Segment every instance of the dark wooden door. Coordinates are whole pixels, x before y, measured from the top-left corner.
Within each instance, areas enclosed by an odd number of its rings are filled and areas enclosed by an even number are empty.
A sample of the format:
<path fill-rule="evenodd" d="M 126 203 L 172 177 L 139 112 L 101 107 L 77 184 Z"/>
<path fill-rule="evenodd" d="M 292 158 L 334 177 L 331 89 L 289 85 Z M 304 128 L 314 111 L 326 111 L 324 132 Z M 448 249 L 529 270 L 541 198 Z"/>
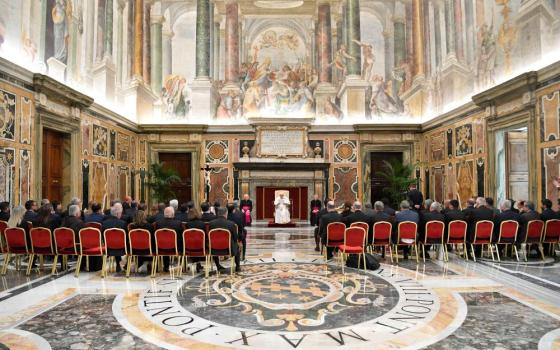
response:
<path fill-rule="evenodd" d="M 174 169 L 177 173 L 181 180 L 172 185 L 172 189 L 175 194 L 175 198 L 181 203 L 189 202 L 192 198 L 192 153 L 159 153 L 159 162 L 163 164 L 163 169 Z"/>
<path fill-rule="evenodd" d="M 529 177 L 528 173 L 527 142 L 527 132 L 507 132 L 506 135 L 506 189 L 506 198 L 523 199 L 528 198 L 529 190 L 528 181 Z"/>
<path fill-rule="evenodd" d="M 63 199 L 63 147 L 65 134 L 48 129 L 44 129 L 43 134 L 43 140 L 42 183 L 42 197 L 50 199 L 52 201 L 57 201 L 61 202 Z"/>
<path fill-rule="evenodd" d="M 388 186 L 388 181 L 377 174 L 385 169 L 383 160 L 390 162 L 395 160 L 402 163 L 403 157 L 402 152 L 370 152 L 371 162 L 371 199 L 372 203 L 375 201 L 381 200 L 384 196 L 383 189 Z"/>

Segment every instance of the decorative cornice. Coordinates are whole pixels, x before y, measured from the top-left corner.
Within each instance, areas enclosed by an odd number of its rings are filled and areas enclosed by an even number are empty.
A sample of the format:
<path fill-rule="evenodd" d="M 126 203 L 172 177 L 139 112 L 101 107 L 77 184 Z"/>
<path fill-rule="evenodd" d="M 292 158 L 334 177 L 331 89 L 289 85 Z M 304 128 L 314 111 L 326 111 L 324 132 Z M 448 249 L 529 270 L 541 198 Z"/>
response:
<path fill-rule="evenodd" d="M 325 162 L 284 162 L 234 162 L 233 164 L 235 169 L 242 170 L 275 170 L 273 169 L 282 170 L 302 170 L 329 169 L 331 163 Z"/>
<path fill-rule="evenodd" d="M 61 99 L 68 102 L 69 105 L 81 108 L 86 108 L 93 104 L 94 99 L 71 88 L 46 75 L 37 73 L 33 75 L 33 81 L 34 91 L 38 93 L 42 93 L 50 97 L 60 98 Z"/>
<path fill-rule="evenodd" d="M 139 125 L 139 129 L 140 133 L 194 133 L 202 133 L 206 132 L 208 128 L 208 124 L 169 124 L 165 125 L 159 124 L 143 124 Z"/>
<path fill-rule="evenodd" d="M 531 92 L 536 89 L 538 81 L 538 74 L 535 70 L 522 74 L 501 84 L 495 86 L 487 90 L 472 97 L 473 102 L 477 105 L 484 108 L 491 105 L 495 105 L 497 101 L 505 98 L 510 99 L 521 96 L 526 92 Z"/>
<path fill-rule="evenodd" d="M 395 132 L 404 132 L 402 131 L 411 132 L 420 132 L 422 128 L 420 123 L 414 124 L 354 124 L 354 131 L 359 132 L 357 133 L 366 132 L 386 131 Z"/>

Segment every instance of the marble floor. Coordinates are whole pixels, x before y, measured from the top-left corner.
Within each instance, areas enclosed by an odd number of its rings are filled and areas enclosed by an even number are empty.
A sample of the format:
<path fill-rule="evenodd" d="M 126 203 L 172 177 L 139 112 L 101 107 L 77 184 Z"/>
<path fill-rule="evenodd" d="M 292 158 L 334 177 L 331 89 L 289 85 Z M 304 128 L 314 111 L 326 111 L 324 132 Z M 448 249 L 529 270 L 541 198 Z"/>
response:
<path fill-rule="evenodd" d="M 535 258 L 526 263 L 518 263 L 507 259 L 499 263 L 484 259 L 477 262 L 465 261 L 451 254 L 448 263 L 436 259 L 436 252 L 431 252 L 432 259 L 417 264 L 415 260 L 400 260 L 398 265 L 382 258 L 380 270 L 366 271 L 347 268 L 343 270 L 334 262 L 326 263 L 314 249 L 313 228 L 302 224 L 290 229 L 268 228 L 257 222 L 249 231 L 246 257 L 240 273 L 230 275 L 228 271 L 205 278 L 203 274 L 184 273 L 180 276 L 161 273 L 153 279 L 136 272 L 128 279 L 122 273 L 111 272 L 105 279 L 97 272 L 84 272 L 76 279 L 71 271 L 52 276 L 47 272 L 35 271 L 28 277 L 11 266 L 6 276 L 0 276 L 0 349 L 260 349 L 273 346 L 275 350 L 294 349 L 485 349 L 560 349 L 560 262 L 550 258 L 543 262 Z"/>

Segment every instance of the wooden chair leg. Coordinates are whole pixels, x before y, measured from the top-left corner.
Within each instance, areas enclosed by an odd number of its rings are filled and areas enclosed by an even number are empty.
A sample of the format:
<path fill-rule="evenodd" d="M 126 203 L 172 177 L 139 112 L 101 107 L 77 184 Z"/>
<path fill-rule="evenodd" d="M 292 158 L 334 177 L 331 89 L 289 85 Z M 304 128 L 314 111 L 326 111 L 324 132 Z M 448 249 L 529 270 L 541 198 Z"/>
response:
<path fill-rule="evenodd" d="M 30 254 L 28 262 L 28 266 L 27 268 L 26 275 L 29 276 L 31 271 L 34 258 L 35 254 Z"/>
<path fill-rule="evenodd" d="M 86 256 L 86 271 L 90 272 L 88 271 L 90 271 L 89 266 L 89 256 Z"/>
<path fill-rule="evenodd" d="M 5 275 L 7 271 L 8 266 L 10 258 L 11 258 L 11 254 L 9 253 L 7 253 L 5 258 L 4 263 L 2 270 L 2 275 Z"/>
<path fill-rule="evenodd" d="M 517 248 L 514 243 L 512 246 L 516 256 L 516 260 L 519 261 L 519 257 Z"/>
<path fill-rule="evenodd" d="M 133 257 L 129 255 L 128 257 L 127 255 L 127 265 L 126 274 L 126 278 L 129 278 L 130 274 L 131 267 L 131 263 L 133 259 Z M 136 269 L 137 271 L 137 266 Z"/>
<path fill-rule="evenodd" d="M 388 245 L 389 251 L 389 252 L 391 263 L 393 263 L 393 255 L 391 246 L 390 244 Z M 384 248 L 385 250 L 385 247 Z"/>
<path fill-rule="evenodd" d="M 398 245 L 396 244 L 394 245 L 395 255 L 396 262 L 397 264 L 399 263 L 398 250 Z"/>
<path fill-rule="evenodd" d="M 416 256 L 416 261 L 418 265 L 419 262 L 419 251 L 418 246 L 417 244 L 413 244 L 415 250 Z"/>
<path fill-rule="evenodd" d="M 489 249 L 491 249 L 492 253 L 495 247 L 496 253 L 496 254 L 498 262 L 501 262 L 500 254 L 499 253 L 498 246 L 496 243 L 493 247 L 492 244 L 489 244 Z M 507 254 L 507 244 L 506 246 L 506 256 Z M 494 261 L 494 256 L 493 259 Z"/>
<path fill-rule="evenodd" d="M 367 271 L 366 261 L 366 257 L 365 253 L 366 252 L 362 253 L 364 268 L 364 272 Z"/>
<path fill-rule="evenodd" d="M 476 258 L 474 249 L 474 245 L 472 244 L 470 244 L 471 248 L 471 252 L 472 256 L 474 262 L 476 262 Z"/>
<path fill-rule="evenodd" d="M 420 244 L 422 245 L 422 253 L 423 261 L 425 264 L 426 259 L 425 261 L 425 246 L 424 244 Z"/>
<path fill-rule="evenodd" d="M 54 255 L 52 268 L 51 269 L 51 275 L 54 275 L 56 273 L 57 269 L 57 267 L 58 255 Z"/>
<path fill-rule="evenodd" d="M 76 267 L 75 277 L 77 278 L 79 277 L 81 264 L 82 259 L 82 255 L 79 255 L 78 258 L 77 262 Z"/>

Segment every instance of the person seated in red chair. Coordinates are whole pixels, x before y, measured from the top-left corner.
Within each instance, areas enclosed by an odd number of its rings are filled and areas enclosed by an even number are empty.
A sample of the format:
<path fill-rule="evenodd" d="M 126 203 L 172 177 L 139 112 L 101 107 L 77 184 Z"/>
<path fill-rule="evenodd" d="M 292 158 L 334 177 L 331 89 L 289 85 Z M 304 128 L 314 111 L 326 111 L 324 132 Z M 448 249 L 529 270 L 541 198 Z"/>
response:
<path fill-rule="evenodd" d="M 164 210 L 164 218 L 159 220 L 155 223 L 156 227 L 156 231 L 159 229 L 168 229 L 176 231 L 177 244 L 177 248 L 178 252 L 183 252 L 183 242 L 182 235 L 183 229 L 181 221 L 175 219 L 175 213 L 173 207 L 168 206 Z M 163 258 L 164 262 L 164 271 L 169 273 L 169 258 L 170 257 L 166 256 Z"/>
<path fill-rule="evenodd" d="M 327 228 L 330 223 L 339 222 L 343 222 L 343 216 L 337 212 L 336 207 L 334 201 L 329 201 L 326 206 L 328 212 L 321 216 L 319 226 L 319 233 L 323 245 L 326 245 L 327 233 Z M 334 247 L 327 247 L 327 259 L 331 259 L 333 256 Z"/>
<path fill-rule="evenodd" d="M 123 207 L 121 203 L 115 203 L 113 207 L 110 210 L 110 215 L 103 221 L 102 226 L 102 231 L 101 229 L 102 234 L 108 229 L 113 228 L 122 229 L 127 233 L 127 223 L 122 219 L 123 211 Z M 116 268 L 116 273 L 121 271 L 120 261 L 121 263 L 121 256 L 115 256 Z"/>
<path fill-rule="evenodd" d="M 9 202 L 0 202 L 0 221 L 4 221 L 6 222 L 9 220 L 10 216 L 10 207 Z"/>
<path fill-rule="evenodd" d="M 423 242 L 426 234 L 425 229 L 426 224 L 431 221 L 442 221 L 445 225 L 445 216 L 441 212 L 441 204 L 435 201 L 430 204 L 429 211 L 425 211 L 421 213 L 420 218 L 420 223 L 418 229 L 418 242 Z M 425 258 L 428 259 L 430 258 L 429 251 L 432 245 L 426 245 Z"/>
<path fill-rule="evenodd" d="M 103 223 L 104 219 L 106 218 L 101 209 L 102 209 L 100 204 L 94 201 L 91 205 L 91 209 L 92 213 L 88 215 L 86 215 L 85 220 L 86 223 L 92 222 Z"/>
<path fill-rule="evenodd" d="M 55 229 L 59 227 L 61 223 L 61 221 L 59 217 L 53 213 L 53 206 L 49 203 L 42 206 L 39 210 L 35 219 L 32 221 L 33 227 L 40 227 L 50 229 L 52 234 Z"/>
<path fill-rule="evenodd" d="M 86 227 L 85 223 L 81 219 L 81 211 L 79 205 L 70 205 L 68 209 L 68 215 L 64 217 L 61 226 L 72 229 L 74 231 L 75 239 L 76 243 L 79 243 L 79 232 L 81 229 Z"/>
<path fill-rule="evenodd" d="M 237 229 L 234 222 L 227 220 L 228 212 L 227 208 L 221 207 L 217 211 L 217 218 L 213 220 L 209 223 L 209 230 L 216 229 L 218 228 L 228 230 L 230 233 L 230 240 L 231 254 L 234 255 L 236 267 L 236 272 L 241 272 L 240 263 L 240 256 L 238 246 L 238 234 Z"/>
<path fill-rule="evenodd" d="M 367 243 L 371 244 L 373 236 L 373 224 L 374 226 L 373 217 L 369 216 L 362 211 L 362 205 L 360 201 L 355 201 L 353 205 L 353 212 L 342 220 L 345 223 L 346 227 L 350 227 L 354 223 L 359 222 L 363 222 L 368 224 L 368 229 L 367 236 L 368 234 Z"/>

